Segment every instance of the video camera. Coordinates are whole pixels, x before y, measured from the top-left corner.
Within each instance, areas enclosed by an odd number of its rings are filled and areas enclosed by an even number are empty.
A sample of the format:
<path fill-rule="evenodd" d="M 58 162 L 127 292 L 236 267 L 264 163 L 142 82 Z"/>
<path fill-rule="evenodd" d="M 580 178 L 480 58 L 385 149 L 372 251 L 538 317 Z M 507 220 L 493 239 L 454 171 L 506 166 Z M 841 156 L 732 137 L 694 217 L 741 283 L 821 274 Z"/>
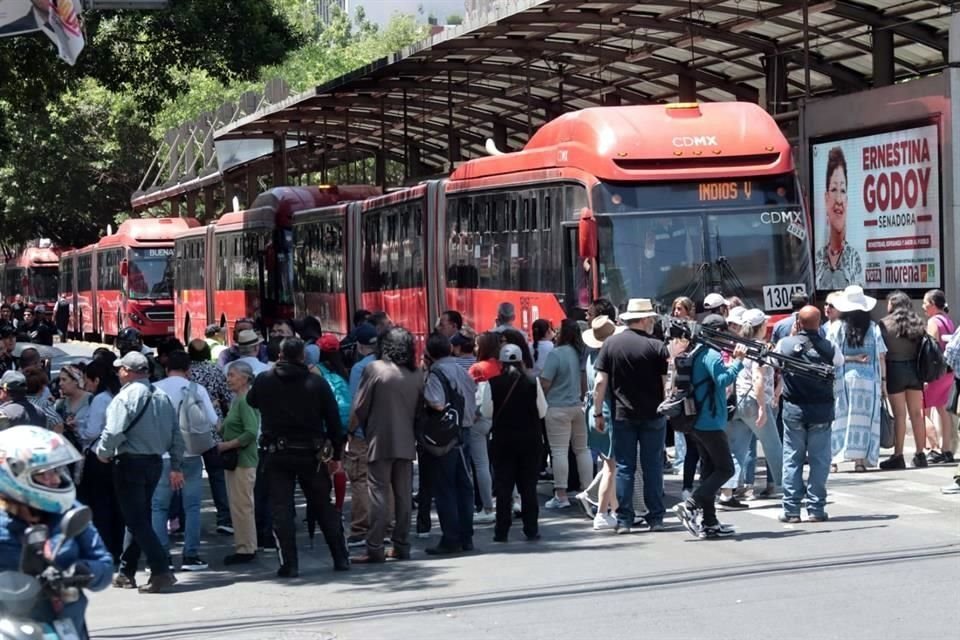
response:
<path fill-rule="evenodd" d="M 761 364 L 773 366 L 789 373 L 833 381 L 835 373 L 834 366 L 825 364 L 813 364 L 799 357 L 775 352 L 770 344 L 734 335 L 727 332 L 690 321 L 664 316 L 659 319 L 665 335 L 672 339 L 684 339 L 694 345 L 701 343 L 718 351 L 732 352 L 738 344 L 747 348 L 746 358 Z"/>

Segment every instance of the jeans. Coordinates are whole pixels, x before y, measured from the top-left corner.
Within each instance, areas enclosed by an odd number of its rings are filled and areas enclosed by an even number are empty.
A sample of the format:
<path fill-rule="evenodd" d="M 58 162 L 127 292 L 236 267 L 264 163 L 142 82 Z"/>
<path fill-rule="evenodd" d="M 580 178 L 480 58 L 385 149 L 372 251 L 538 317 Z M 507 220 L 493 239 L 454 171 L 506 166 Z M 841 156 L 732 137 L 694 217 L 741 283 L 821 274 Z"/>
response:
<path fill-rule="evenodd" d="M 783 455 L 784 459 L 783 476 L 783 509 L 785 514 L 792 516 L 799 516 L 804 493 L 806 493 L 807 511 L 812 516 L 824 516 L 827 496 L 826 484 L 830 469 L 832 451 L 831 446 L 831 423 L 807 423 L 785 415 L 783 419 L 784 429 Z M 809 459 L 809 471 L 805 492 L 803 478 L 804 459 Z"/>
<path fill-rule="evenodd" d="M 440 542 L 440 546 L 457 548 L 464 545 L 472 545 L 474 505 L 473 496 L 473 482 L 468 460 L 469 452 L 468 443 L 454 448 L 442 456 L 433 458 L 431 465 L 433 469 L 433 489 L 437 512 L 442 534 Z"/>
<path fill-rule="evenodd" d="M 701 479 L 700 486 L 692 493 L 692 499 L 702 511 L 702 525 L 711 526 L 718 524 L 715 507 L 716 494 L 721 487 L 735 472 L 734 466 L 725 431 L 707 431 L 693 430 L 690 434 L 696 442 L 699 450 L 701 470 Z"/>
<path fill-rule="evenodd" d="M 621 527 L 629 527 L 633 525 L 635 515 L 633 503 L 634 478 L 636 471 L 638 444 L 643 478 L 643 487 L 644 499 L 648 512 L 645 518 L 649 524 L 661 523 L 665 512 L 663 501 L 663 461 L 666 421 L 663 417 L 649 420 L 614 420 L 612 435 L 614 456 L 617 464 L 616 489 L 618 503 L 617 520 Z"/>
<path fill-rule="evenodd" d="M 214 448 L 202 455 L 205 470 L 206 468 L 212 498 L 217 512 L 216 521 L 218 526 L 233 527 L 225 474 L 219 454 Z"/>
<path fill-rule="evenodd" d="M 753 433 L 743 420 L 737 418 L 727 423 L 726 433 L 734 467 L 734 471 L 721 488 L 726 489 L 736 489 L 741 483 L 750 443 Z"/>
<path fill-rule="evenodd" d="M 674 437 L 674 443 L 675 453 L 673 463 L 673 467 L 674 473 L 679 474 L 683 473 L 685 458 L 688 452 L 688 448 L 686 438 L 683 433 L 675 432 Z M 694 447 L 689 448 L 693 449 Z"/>
<path fill-rule="evenodd" d="M 490 465 L 488 435 L 478 432 L 471 428 L 468 432 L 469 449 L 476 475 L 476 482 L 482 506 L 485 510 L 492 511 L 493 507 L 493 489 Z"/>
<path fill-rule="evenodd" d="M 203 462 L 200 456 L 183 457 L 182 468 L 184 483 L 181 491 L 184 510 L 184 537 L 183 558 L 197 557 L 199 553 L 201 524 L 200 519 L 200 512 L 202 497 L 202 480 Z M 152 498 L 152 526 L 157 537 L 165 550 L 169 551 L 169 540 L 167 530 L 168 513 L 173 491 L 169 481 L 170 467 L 170 459 L 164 459 L 162 472 Z"/>
<path fill-rule="evenodd" d="M 767 467 L 767 483 L 776 486 L 781 486 L 783 481 L 783 448 L 779 434 L 776 429 L 776 422 L 774 416 L 774 410 L 773 406 L 768 406 L 766 413 L 766 423 L 761 427 L 757 427 L 755 420 L 748 420 L 747 424 L 755 435 L 752 445 L 754 465 L 756 461 L 756 442 L 758 439 L 763 448 L 764 456 Z M 747 476 L 747 484 L 753 484 L 753 476 L 748 467 Z"/>
<path fill-rule="evenodd" d="M 137 572 L 141 549 L 146 555 L 148 564 L 154 576 L 170 573 L 167 555 L 152 526 L 151 519 L 151 500 L 164 465 L 161 456 L 122 454 L 114 458 L 113 471 L 114 486 L 125 525 L 123 548 L 120 558 L 119 572 L 132 580 Z"/>

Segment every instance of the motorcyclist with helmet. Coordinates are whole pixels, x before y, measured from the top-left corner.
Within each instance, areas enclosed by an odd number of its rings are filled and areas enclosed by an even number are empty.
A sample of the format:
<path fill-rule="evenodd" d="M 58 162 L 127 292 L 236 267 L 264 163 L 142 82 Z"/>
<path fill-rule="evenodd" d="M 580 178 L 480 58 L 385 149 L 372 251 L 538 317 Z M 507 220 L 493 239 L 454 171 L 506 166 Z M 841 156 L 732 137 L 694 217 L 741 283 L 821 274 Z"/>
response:
<path fill-rule="evenodd" d="M 41 524 L 48 526 L 51 535 L 44 549 L 45 558 L 61 571 L 73 568 L 76 575 L 88 574 L 91 578 L 87 588 L 96 592 L 109 586 L 113 571 L 113 561 L 95 527 L 90 523 L 80 535 L 63 542 L 56 556 L 51 555 L 63 538 L 60 528 L 61 517 L 70 509 L 76 506 L 76 490 L 67 468 L 83 458 L 75 448 L 59 434 L 37 426 L 17 426 L 0 431 L 0 571 L 19 571 L 23 538 L 28 527 Z M 76 602 L 64 603 L 61 613 L 56 613 L 52 598 L 40 598 L 33 611 L 32 619 L 52 624 L 55 619 L 70 619 L 81 638 L 89 638 L 85 622 L 86 598 L 82 592 Z"/>
<path fill-rule="evenodd" d="M 143 353 L 147 358 L 149 365 L 149 381 L 153 383 L 165 377 L 165 372 L 162 365 L 157 361 L 149 349 L 145 349 L 142 339 L 142 335 L 140 331 L 134 327 L 127 327 L 120 330 L 115 340 L 115 345 L 119 352 L 121 358 L 129 352 L 134 352 Z"/>

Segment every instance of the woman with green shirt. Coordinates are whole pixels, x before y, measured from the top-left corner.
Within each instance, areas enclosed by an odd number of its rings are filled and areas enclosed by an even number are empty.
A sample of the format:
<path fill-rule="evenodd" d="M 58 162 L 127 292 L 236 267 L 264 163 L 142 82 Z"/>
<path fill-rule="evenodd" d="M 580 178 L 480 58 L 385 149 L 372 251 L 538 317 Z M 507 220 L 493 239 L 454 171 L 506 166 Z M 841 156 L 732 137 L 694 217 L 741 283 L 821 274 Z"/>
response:
<path fill-rule="evenodd" d="M 260 425 L 259 412 L 247 403 L 246 397 L 255 376 L 250 364 L 242 361 L 234 361 L 228 365 L 226 372 L 227 386 L 236 395 L 222 424 L 222 436 L 224 441 L 217 445 L 221 453 L 236 450 L 238 454 L 236 467 L 225 471 L 230 511 L 234 529 L 234 542 L 235 552 L 224 559 L 224 565 L 240 564 L 252 561 L 255 556 L 257 541 L 254 504 L 254 490 L 258 460 L 257 441 Z"/>

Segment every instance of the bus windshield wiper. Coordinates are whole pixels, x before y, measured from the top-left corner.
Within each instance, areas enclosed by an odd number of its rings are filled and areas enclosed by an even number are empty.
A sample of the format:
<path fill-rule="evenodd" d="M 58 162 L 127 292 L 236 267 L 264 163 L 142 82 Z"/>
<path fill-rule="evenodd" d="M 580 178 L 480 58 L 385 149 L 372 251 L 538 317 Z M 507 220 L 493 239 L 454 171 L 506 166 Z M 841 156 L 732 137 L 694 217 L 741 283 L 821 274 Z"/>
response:
<path fill-rule="evenodd" d="M 701 289 L 706 293 L 708 289 L 709 274 L 711 267 L 710 262 L 702 262 L 697 265 L 696 270 L 690 282 L 682 294 L 685 297 L 695 300 L 697 292 Z"/>
<path fill-rule="evenodd" d="M 726 257 L 721 255 L 715 262 L 719 270 L 721 291 L 727 291 L 727 284 L 731 285 L 733 291 L 743 302 L 747 308 L 760 308 L 755 306 L 755 301 L 747 294 L 745 286 Z"/>

